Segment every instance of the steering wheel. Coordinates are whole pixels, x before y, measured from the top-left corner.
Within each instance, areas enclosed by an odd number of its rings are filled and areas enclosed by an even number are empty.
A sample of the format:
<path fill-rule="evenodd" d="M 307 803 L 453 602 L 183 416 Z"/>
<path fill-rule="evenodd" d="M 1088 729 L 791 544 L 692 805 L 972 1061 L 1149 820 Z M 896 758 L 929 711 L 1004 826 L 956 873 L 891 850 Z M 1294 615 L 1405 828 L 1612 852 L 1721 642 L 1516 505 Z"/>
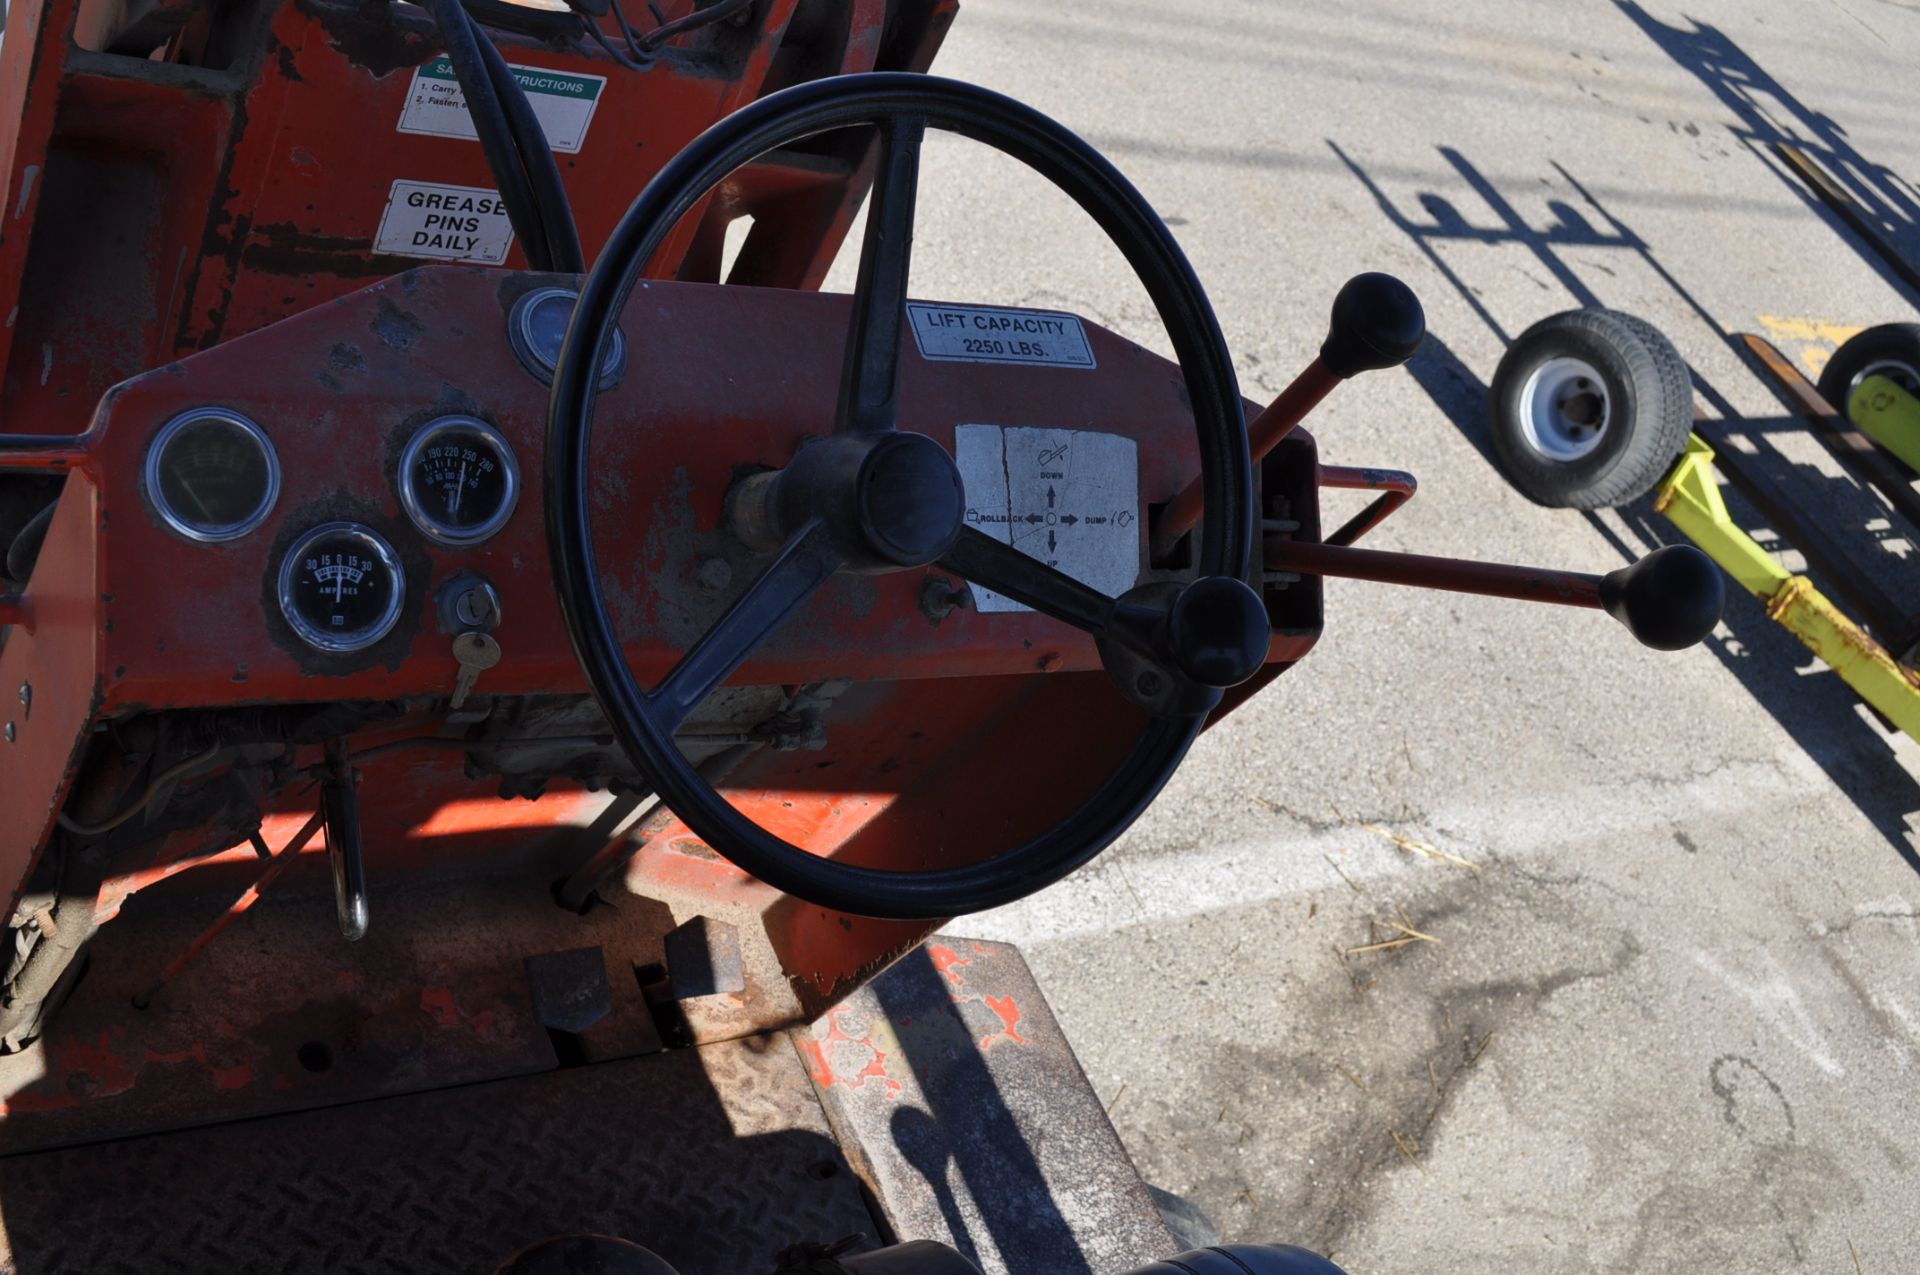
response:
<path fill-rule="evenodd" d="M 1245 582 L 1253 543 L 1253 484 L 1245 424 L 1231 358 L 1205 293 L 1162 220 L 1109 162 L 1066 128 L 1031 108 L 976 86 L 910 73 L 878 73 L 817 80 L 770 95 L 716 123 L 669 162 L 627 210 L 588 277 L 571 319 L 550 392 L 545 472 L 547 529 L 560 604 L 577 656 L 617 738 L 664 802 L 713 850 L 767 884 L 822 907 L 880 918 L 929 919 L 962 915 L 1022 898 L 1078 868 L 1120 836 L 1166 784 L 1226 687 L 1249 678 L 1265 660 L 1271 634 L 1262 601 Z M 675 728 L 836 572 L 885 573 L 935 565 L 1091 634 L 1121 692 L 1149 713 L 1148 725 L 1118 767 L 1082 806 L 1028 843 L 965 866 L 898 872 L 837 863 L 778 838 L 735 811 L 675 746 Z M 1025 163 L 1070 196 L 1104 230 L 1145 285 L 1175 348 L 1197 427 L 1206 511 L 1193 583 L 1147 585 L 1114 599 L 964 524 L 965 497 L 956 463 L 933 439 L 899 429 L 896 409 L 919 154 L 928 127 L 968 136 Z M 785 468 L 738 482 L 727 499 L 730 530 L 772 557 L 763 572 L 651 691 L 637 685 L 610 620 L 591 539 L 588 456 L 598 368 L 640 271 L 681 217 L 732 171 L 773 149 L 850 126 L 878 129 L 879 157 L 852 306 L 834 434 L 803 445 Z"/>

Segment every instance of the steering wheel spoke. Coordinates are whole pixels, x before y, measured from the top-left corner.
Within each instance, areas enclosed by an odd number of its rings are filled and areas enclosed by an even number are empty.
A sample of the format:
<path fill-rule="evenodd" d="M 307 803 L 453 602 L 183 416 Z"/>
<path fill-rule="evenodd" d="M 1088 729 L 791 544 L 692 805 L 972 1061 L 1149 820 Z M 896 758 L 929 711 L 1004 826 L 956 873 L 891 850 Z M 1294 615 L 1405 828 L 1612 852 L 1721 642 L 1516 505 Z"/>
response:
<path fill-rule="evenodd" d="M 940 565 L 968 580 L 1097 637 L 1104 636 L 1112 630 L 1123 604 L 1063 572 L 973 527 L 963 528 L 951 549 L 940 560 Z"/>
<path fill-rule="evenodd" d="M 925 132 L 925 120 L 914 116 L 895 116 L 880 124 L 878 169 L 873 184 L 848 333 L 837 424 L 838 431 L 860 433 L 890 430 L 896 428 L 900 352 L 906 321 L 905 306 L 917 195 L 920 152 Z"/>
<path fill-rule="evenodd" d="M 670 734 L 761 645 L 764 641 L 836 572 L 844 558 L 822 521 L 814 519 L 794 534 L 769 566 L 671 670 L 659 686 L 645 696 L 646 705 L 662 732 Z"/>

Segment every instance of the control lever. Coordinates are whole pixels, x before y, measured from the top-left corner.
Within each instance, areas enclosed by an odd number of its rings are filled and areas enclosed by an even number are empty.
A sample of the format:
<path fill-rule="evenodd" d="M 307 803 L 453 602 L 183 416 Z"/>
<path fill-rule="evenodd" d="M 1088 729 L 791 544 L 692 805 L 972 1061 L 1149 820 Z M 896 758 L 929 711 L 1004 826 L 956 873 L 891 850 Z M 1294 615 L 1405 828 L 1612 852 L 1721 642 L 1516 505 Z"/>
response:
<path fill-rule="evenodd" d="M 333 878 L 337 920 L 343 937 L 356 942 L 368 933 L 369 913 L 357 791 L 344 740 L 335 739 L 327 744 L 325 753 L 326 775 L 322 789 L 322 809 L 325 827 L 325 848 Z"/>
<path fill-rule="evenodd" d="M 1677 650 L 1696 644 L 1710 634 L 1721 618 L 1725 595 L 1724 576 L 1708 556 L 1690 544 L 1661 547 L 1635 562 L 1603 575 L 1476 562 L 1274 538 L 1267 541 L 1264 558 L 1268 571 L 1349 578 L 1606 610 L 1645 646 L 1660 650 Z"/>
<path fill-rule="evenodd" d="M 1251 459 L 1256 466 L 1341 381 L 1367 371 L 1382 370 L 1404 364 L 1425 340 L 1424 311 L 1410 287 L 1391 275 L 1371 271 L 1351 278 L 1338 292 L 1333 303 L 1328 334 L 1317 357 L 1247 426 Z M 1153 560 L 1163 562 L 1175 544 L 1199 522 L 1204 510 L 1201 480 L 1197 477 L 1159 512 L 1150 534 Z"/>

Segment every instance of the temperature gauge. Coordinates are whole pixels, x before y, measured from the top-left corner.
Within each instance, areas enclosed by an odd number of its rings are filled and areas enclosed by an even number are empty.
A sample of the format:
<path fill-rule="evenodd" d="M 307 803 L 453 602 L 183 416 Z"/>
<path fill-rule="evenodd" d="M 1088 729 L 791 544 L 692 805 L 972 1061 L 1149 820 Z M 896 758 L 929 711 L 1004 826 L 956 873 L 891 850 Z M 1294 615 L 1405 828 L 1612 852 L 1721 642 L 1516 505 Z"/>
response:
<path fill-rule="evenodd" d="M 392 630 L 399 617 L 405 593 L 405 575 L 393 548 L 374 531 L 349 521 L 318 525 L 299 538 L 288 552 L 280 568 L 278 590 L 281 609 L 288 623 L 303 640 L 321 650 L 338 653 L 358 651 L 377 643 Z"/>
<path fill-rule="evenodd" d="M 512 515 L 519 494 L 519 470 L 508 443 L 494 427 L 472 416 L 450 415 L 429 422 L 414 435 L 401 456 L 398 476 L 402 503 L 410 519 L 429 539 L 452 548 L 480 543 L 498 532 Z"/>

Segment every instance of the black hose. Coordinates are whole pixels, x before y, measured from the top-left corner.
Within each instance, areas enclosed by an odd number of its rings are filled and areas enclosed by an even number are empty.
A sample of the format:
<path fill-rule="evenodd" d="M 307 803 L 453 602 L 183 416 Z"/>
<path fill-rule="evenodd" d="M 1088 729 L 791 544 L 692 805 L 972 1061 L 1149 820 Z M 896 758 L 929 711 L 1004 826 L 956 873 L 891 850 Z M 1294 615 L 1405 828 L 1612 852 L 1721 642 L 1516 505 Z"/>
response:
<path fill-rule="evenodd" d="M 645 60 L 650 56 L 642 48 L 639 37 L 625 15 L 619 0 L 609 0 L 609 6 L 622 33 L 629 50 L 638 59 Z"/>
<path fill-rule="evenodd" d="M 640 44 L 644 51 L 651 53 L 678 36 L 715 23 L 734 19 L 746 13 L 752 6 L 754 0 L 720 0 L 708 7 L 662 25 L 641 38 Z"/>
<path fill-rule="evenodd" d="M 459 0 L 426 0 L 465 98 L 465 102 L 512 227 L 520 239 L 528 262 L 536 270 L 552 270 L 547 232 L 501 104 L 479 45 L 483 42 Z"/>
<path fill-rule="evenodd" d="M 501 105 L 529 185 L 530 194 L 544 228 L 548 264 L 543 268 L 562 273 L 584 273 L 585 263 L 577 227 L 551 146 L 530 104 L 501 53 L 484 31 L 476 31 L 478 48 Z"/>
<path fill-rule="evenodd" d="M 611 42 L 601 28 L 596 17 L 578 0 L 567 0 L 582 30 L 591 37 L 612 60 L 629 70 L 646 72 L 650 67 L 652 55 L 642 54 L 637 43 L 632 37 L 628 37 L 629 51 L 622 51 Z"/>

